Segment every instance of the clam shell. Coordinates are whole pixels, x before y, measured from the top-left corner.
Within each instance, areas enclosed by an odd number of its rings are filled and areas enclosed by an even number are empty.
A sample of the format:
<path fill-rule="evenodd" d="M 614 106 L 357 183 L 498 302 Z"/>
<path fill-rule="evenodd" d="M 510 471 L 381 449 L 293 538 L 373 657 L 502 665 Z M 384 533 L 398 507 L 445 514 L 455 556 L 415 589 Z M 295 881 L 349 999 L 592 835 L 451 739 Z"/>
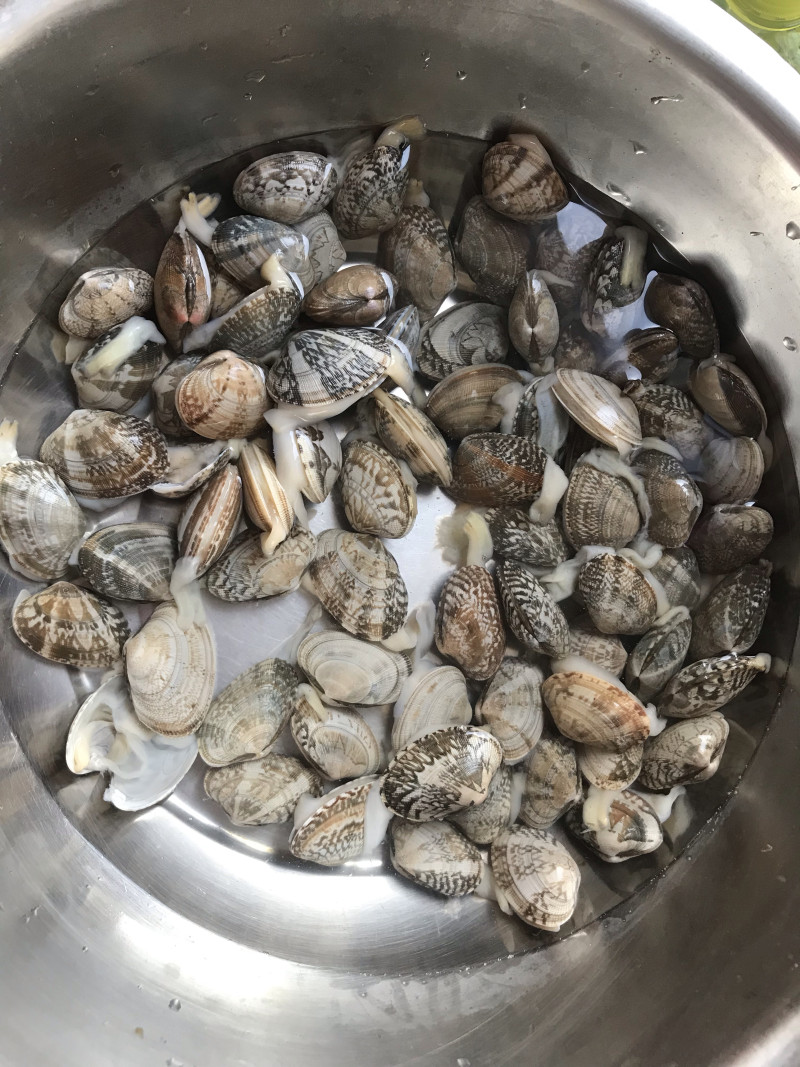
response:
<path fill-rule="evenodd" d="M 417 360 L 420 373 L 438 382 L 455 371 L 467 367 L 489 363 L 503 363 L 508 355 L 510 343 L 507 326 L 507 314 L 493 303 L 467 302 L 453 305 L 422 326 L 420 337 L 420 348 Z"/>
<path fill-rule="evenodd" d="M 587 274 L 581 302 L 581 316 L 584 327 L 593 332 L 605 336 L 611 313 L 636 301 L 642 294 L 646 277 L 644 258 L 647 241 L 646 235 L 641 231 L 629 226 L 622 226 L 614 233 L 598 240 Z"/>
<path fill-rule="evenodd" d="M 513 560 L 498 561 L 495 572 L 506 622 L 517 639 L 529 650 L 556 657 L 564 655 L 568 652 L 570 641 L 569 627 L 563 612 L 545 589 L 525 566 Z"/>
<path fill-rule="evenodd" d="M 516 826 L 505 831 L 491 844 L 490 861 L 497 888 L 502 894 L 502 898 L 519 918 L 528 924 L 543 930 L 556 931 L 571 918 L 575 910 L 580 882 L 580 870 L 571 855 L 557 839 L 543 830 Z"/>
<path fill-rule="evenodd" d="M 389 337 L 397 340 L 404 344 L 414 359 L 418 356 L 420 345 L 420 333 L 421 329 L 419 312 L 415 306 L 407 305 L 387 316 L 380 325 L 380 329 Z"/>
<path fill-rule="evenodd" d="M 472 711 L 465 677 L 458 667 L 446 665 L 425 670 L 420 677 L 415 671 L 404 685 L 402 694 L 395 704 L 395 719 L 392 731 L 392 746 L 396 751 L 427 733 L 452 725 L 468 725 L 472 718 Z"/>
<path fill-rule="evenodd" d="M 497 673 L 505 648 L 505 638 L 500 609 L 492 578 L 482 566 L 470 565 L 458 569 L 446 580 L 440 595 L 436 614 L 435 635 L 436 646 L 443 655 L 455 661 L 467 677 L 483 682 Z"/>
<path fill-rule="evenodd" d="M 642 521 L 636 496 L 628 482 L 622 477 L 592 465 L 590 452 L 585 462 L 579 462 L 572 470 L 562 506 L 562 519 L 565 535 L 570 544 L 577 549 L 587 545 L 600 545 L 620 548 L 629 543 L 639 531 Z"/>
<path fill-rule="evenodd" d="M 675 549 L 665 549 L 658 562 L 651 567 L 650 574 L 660 583 L 671 606 L 685 606 L 692 612 L 701 599 L 700 574 L 694 554 L 689 548 L 683 546 Z"/>
<path fill-rule="evenodd" d="M 89 409 L 99 409 L 126 412 L 146 395 L 165 362 L 163 337 L 148 320 L 135 316 L 123 323 L 113 327 L 102 335 L 72 364 L 71 373 L 76 389 L 80 406 Z"/>
<path fill-rule="evenodd" d="M 370 706 L 388 704 L 396 700 L 411 672 L 411 663 L 407 654 L 393 652 L 380 645 L 357 639 L 347 634 L 327 630 L 311 634 L 302 641 L 298 650 L 298 664 L 326 700 Z"/>
<path fill-rule="evenodd" d="M 291 817 L 300 797 L 307 793 L 316 796 L 322 796 L 323 786 L 320 776 L 296 758 L 269 753 L 260 759 L 218 768 L 210 768 L 204 776 L 204 788 L 208 796 L 220 804 L 235 825 L 261 825 L 285 822 Z"/>
<path fill-rule="evenodd" d="M 171 528 L 160 523 L 136 522 L 116 524 L 100 528 L 92 534 L 81 544 L 78 554 L 78 566 L 82 575 L 96 591 L 108 597 L 137 601 L 162 601 L 170 598 L 169 585 L 177 554 L 175 534 Z"/>
<path fill-rule="evenodd" d="M 669 726 L 662 733 L 646 742 L 639 783 L 642 788 L 658 792 L 668 790 L 676 786 L 687 785 L 708 780 L 717 770 L 724 751 L 729 732 L 728 722 L 720 713 L 716 712 L 681 721 Z"/>
<path fill-rule="evenodd" d="M 53 468 L 75 494 L 90 499 L 105 499 L 131 496 L 143 491 L 166 475 L 168 467 L 167 445 L 161 433 L 148 423 L 133 416 L 104 411 L 77 410 L 71 413 L 45 440 L 40 449 L 40 459 Z"/>
<path fill-rule="evenodd" d="M 700 481 L 704 497 L 710 504 L 727 503 L 739 503 L 752 500 L 758 492 L 764 472 L 765 465 L 763 452 L 756 441 L 745 437 L 713 438 L 704 449 L 700 460 L 701 470 Z"/>
<path fill-rule="evenodd" d="M 492 506 L 508 504 L 530 504 L 542 489 L 547 454 L 537 445 L 524 438 L 496 433 L 475 433 L 462 440 L 453 459 L 453 481 L 447 492 L 456 499 L 470 503 Z"/>
<path fill-rule="evenodd" d="M 179 736 L 194 732 L 203 721 L 210 706 L 216 677 L 216 649 L 211 631 L 205 623 L 194 622 L 183 628 L 178 624 L 178 610 L 173 602 L 159 604 L 146 624 L 124 645 L 126 670 L 135 712 L 140 721 L 151 730 L 169 736 Z"/>
<path fill-rule="evenodd" d="M 712 306 L 707 292 L 694 280 L 673 275 L 657 274 L 648 287 L 644 299 L 644 310 L 650 320 L 674 332 L 684 353 L 699 359 L 707 358 L 717 352 L 719 343 L 716 323 Z"/>
<path fill-rule="evenodd" d="M 324 607 L 343 628 L 354 635 L 373 641 L 384 640 L 396 632 L 405 622 L 408 605 L 408 594 L 395 559 L 375 537 L 330 528 L 318 535 L 317 553 L 309 568 L 315 594 Z"/>
<path fill-rule="evenodd" d="M 386 144 L 376 146 L 356 158 L 349 166 L 340 184 L 333 201 L 332 215 L 341 238 L 353 240 L 383 232 L 395 224 L 403 208 L 403 201 L 409 179 L 409 146 L 406 142 L 398 147 Z"/>
<path fill-rule="evenodd" d="M 310 501 L 318 504 L 323 502 L 330 494 L 340 474 L 342 466 L 342 454 L 340 444 L 335 431 L 329 423 L 323 421 L 313 425 L 301 426 L 289 431 L 295 456 L 301 469 L 299 488 L 303 495 Z"/>
<path fill-rule="evenodd" d="M 304 297 L 303 310 L 310 318 L 325 323 L 342 326 L 371 326 L 392 309 L 397 289 L 397 280 L 388 272 L 368 263 L 357 263 L 343 268 L 315 287 Z"/>
<path fill-rule="evenodd" d="M 211 278 L 211 299 L 210 320 L 220 317 L 233 308 L 248 295 L 248 291 L 231 277 L 214 255 L 210 248 L 204 248 L 204 254 Z"/>
<path fill-rule="evenodd" d="M 540 739 L 526 762 L 526 773 L 519 817 L 524 824 L 535 829 L 546 829 L 558 820 L 565 812 L 583 797 L 574 746 L 559 737 L 545 737 Z"/>
<path fill-rule="evenodd" d="M 599 789 L 612 791 L 625 789 L 635 781 L 641 770 L 643 753 L 645 747 L 643 743 L 638 743 L 621 753 L 613 750 L 591 745 L 577 745 L 578 766 L 586 781 Z"/>
<path fill-rule="evenodd" d="M 287 224 L 295 224 L 321 211 L 333 197 L 338 180 L 338 174 L 331 161 L 317 153 L 294 150 L 270 155 L 256 160 L 239 173 L 233 188 L 233 196 L 240 209 L 251 214 Z"/>
<path fill-rule="evenodd" d="M 562 534 L 560 525 L 556 520 L 546 523 L 536 523 L 522 510 L 510 507 L 488 508 L 485 517 L 492 538 L 494 554 L 505 559 L 513 559 L 533 567 L 554 568 L 569 557 L 570 552 Z"/>
<path fill-rule="evenodd" d="M 137 268 L 110 267 L 93 269 L 81 275 L 73 285 L 60 308 L 58 318 L 61 329 L 73 336 L 92 339 L 96 338 L 112 327 L 125 321 L 132 316 L 145 313 L 153 301 L 153 280 L 149 274 Z"/>
<path fill-rule="evenodd" d="M 502 747 L 505 764 L 517 764 L 531 752 L 541 737 L 544 723 L 542 706 L 541 687 L 545 675 L 539 668 L 518 658 L 507 657 L 503 660 L 497 673 L 487 684 L 476 707 L 476 721 L 496 737 Z"/>
<path fill-rule="evenodd" d="M 387 449 L 376 442 L 356 439 L 345 447 L 343 464 L 339 481 L 343 505 L 348 522 L 355 531 L 384 538 L 401 538 L 412 529 L 417 513 L 417 500 L 414 481 Z"/>
<path fill-rule="evenodd" d="M 613 684 L 610 679 L 580 670 L 557 671 L 543 682 L 542 695 L 557 727 L 566 737 L 583 744 L 594 745 L 621 752 L 646 739 L 650 732 L 650 722 L 643 706 L 621 683 Z"/>
<path fill-rule="evenodd" d="M 756 438 L 765 430 L 767 422 L 766 414 L 756 388 L 748 377 L 727 357 L 715 357 L 694 365 L 689 377 L 689 388 L 695 400 L 703 410 L 721 426 L 733 434 Z"/>
<path fill-rule="evenodd" d="M 713 432 L 704 420 L 703 413 L 687 394 L 669 384 L 647 385 L 635 398 L 635 404 L 639 417 L 643 436 L 661 438 L 678 450 L 689 468 L 695 470 L 703 450 L 713 437 Z"/>
<path fill-rule="evenodd" d="M 606 808 L 604 815 L 604 825 L 598 829 L 586 825 L 583 813 L 586 807 L 575 809 L 567 815 L 566 824 L 571 833 L 603 861 L 617 863 L 652 852 L 659 848 L 663 840 L 663 833 L 659 819 L 651 806 L 642 796 L 626 788 L 617 792 L 611 792 L 602 800 Z"/>
<path fill-rule="evenodd" d="M 573 284 L 569 292 L 568 305 L 563 305 L 563 311 L 575 314 L 579 310 L 581 295 L 590 266 L 593 261 L 602 238 L 591 240 L 570 240 L 568 244 L 560 226 L 560 220 L 556 219 L 543 225 L 535 235 L 536 243 L 534 261 L 535 267 Z M 562 314 L 562 306 L 558 310 Z"/>
<path fill-rule="evenodd" d="M 698 487 L 681 463 L 672 456 L 655 449 L 642 449 L 637 451 L 632 464 L 634 470 L 641 477 L 650 507 L 650 514 L 647 529 L 649 539 L 665 547 L 676 548 L 685 543 L 702 509 L 703 499 Z"/>
<path fill-rule="evenodd" d="M 316 551 L 316 537 L 300 527 L 295 527 L 284 540 L 267 556 L 262 551 L 260 534 L 253 535 L 246 531 L 233 541 L 225 553 L 209 570 L 206 577 L 206 587 L 213 596 L 228 602 L 239 602 L 270 597 L 291 591 L 297 588 Z"/>
<path fill-rule="evenodd" d="M 455 288 L 457 281 L 453 250 L 446 229 L 431 207 L 408 203 L 402 210 L 394 226 L 381 235 L 378 247 L 378 261 L 397 278 L 402 302 L 412 303 L 418 308 L 423 318 L 429 318 Z"/>
<path fill-rule="evenodd" d="M 472 433 L 498 429 L 505 413 L 504 408 L 492 398 L 504 386 L 521 384 L 522 379 L 516 370 L 501 364 L 488 364 L 463 368 L 453 372 L 435 385 L 428 397 L 425 413 L 447 437 L 459 440 Z"/>
<path fill-rule="evenodd" d="M 552 387 L 552 391 L 571 417 L 591 436 L 622 453 L 641 443 L 643 433 L 636 407 L 628 397 L 623 396 L 618 387 L 598 376 L 584 371 L 569 369 L 560 369 L 556 372 L 556 380 Z"/>
<path fill-rule="evenodd" d="M 197 731 L 199 754 L 208 766 L 224 766 L 242 760 L 258 759 L 266 754 L 274 744 L 292 714 L 299 678 L 297 671 L 282 659 L 268 658 L 257 663 L 239 675 L 215 697 Z"/>
<path fill-rule="evenodd" d="M 223 316 L 210 341 L 210 346 L 216 350 L 231 350 L 240 356 L 254 363 L 267 363 L 284 342 L 300 311 L 302 296 L 288 277 L 284 277 L 288 284 L 267 284 L 246 296 Z"/>
<path fill-rule="evenodd" d="M 155 275 L 154 290 L 155 315 L 160 327 L 172 347 L 178 352 L 182 351 L 184 342 L 196 326 L 205 323 L 210 316 L 212 301 L 212 278 L 203 252 L 196 240 L 188 231 L 178 228 L 170 235 L 162 252 Z"/>
<path fill-rule="evenodd" d="M 295 828 L 290 839 L 290 850 L 295 857 L 325 866 L 335 866 L 358 858 L 377 844 L 389 822 L 389 815 L 381 805 L 374 776 L 368 776 L 345 784 L 323 797 L 318 805 L 307 818 L 298 822 L 298 812 L 295 813 Z"/>
<path fill-rule="evenodd" d="M 625 336 L 621 346 L 613 356 L 612 361 L 623 361 L 640 372 L 642 381 L 649 384 L 659 383 L 671 375 L 677 365 L 679 347 L 677 338 L 672 331 L 658 327 L 644 329 L 634 329 Z"/>
<path fill-rule="evenodd" d="M 290 723 L 292 737 L 307 761 L 327 780 L 338 780 L 372 774 L 378 770 L 382 757 L 381 747 L 374 734 L 360 714 L 354 710 L 325 707 L 311 686 L 303 685 L 298 688 Z"/>
<path fill-rule="evenodd" d="M 86 522 L 83 512 L 60 477 L 46 465 L 35 460 L 22 458 L 0 465 L 0 543 L 8 555 L 12 567 L 26 577 L 47 582 L 61 577 L 68 572 L 72 552 L 85 532 Z"/>
<path fill-rule="evenodd" d="M 180 556 L 194 561 L 196 575 L 201 575 L 222 555 L 239 525 L 242 513 L 242 481 L 234 464 L 229 464 L 224 469 L 214 476 L 193 494 L 184 506 L 178 523 L 177 532 Z"/>
<path fill-rule="evenodd" d="M 212 250 L 218 262 L 235 280 L 250 290 L 260 289 L 263 284 L 260 269 L 271 256 L 278 253 L 283 270 L 297 274 L 303 279 L 309 280 L 312 274 L 308 260 L 308 241 L 304 236 L 282 223 L 250 215 L 241 215 L 219 222 L 214 231 L 212 241 Z"/>
<path fill-rule="evenodd" d="M 458 259 L 474 283 L 479 294 L 492 302 L 508 307 L 520 278 L 525 273 L 530 245 L 530 236 L 525 226 L 493 211 L 482 197 L 475 196 L 464 207 L 454 246 Z"/>
<path fill-rule="evenodd" d="M 181 439 L 194 437 L 193 433 L 182 422 L 175 406 L 175 394 L 178 386 L 184 377 L 206 357 L 201 354 L 191 354 L 182 356 L 168 363 L 153 381 L 151 388 L 153 403 L 154 422 L 156 427 L 168 437 Z"/>
<path fill-rule="evenodd" d="M 228 465 L 233 455 L 233 451 L 226 442 L 212 442 L 198 439 L 184 444 L 168 442 L 167 447 L 169 462 L 169 468 L 163 480 L 152 484 L 149 488 L 153 493 L 168 499 L 179 499 L 187 496 L 205 484 Z"/>
<path fill-rule="evenodd" d="M 555 303 L 547 284 L 539 271 L 530 270 L 520 278 L 509 308 L 509 335 L 516 352 L 535 370 L 543 368 L 555 349 L 559 335 L 559 318 Z"/>
<path fill-rule="evenodd" d="M 651 700 L 680 668 L 687 654 L 692 634 L 692 620 L 683 612 L 678 612 L 672 618 L 644 634 L 630 653 L 626 664 L 625 682 L 632 693 L 645 702 Z"/>
<path fill-rule="evenodd" d="M 577 655 L 589 660 L 615 675 L 620 677 L 627 661 L 627 651 L 618 637 L 603 633 L 595 627 L 587 613 L 571 621 L 570 628 L 570 655 Z"/>
<path fill-rule="evenodd" d="M 247 437 L 262 425 L 263 416 L 269 405 L 264 374 L 261 368 L 229 351 L 221 350 L 206 357 L 179 382 L 175 395 L 176 410 L 184 425 L 201 436 L 213 440 L 227 440 L 238 437 Z"/>
<path fill-rule="evenodd" d="M 393 867 L 399 874 L 424 887 L 448 897 L 457 897 L 473 892 L 480 881 L 483 871 L 483 861 L 479 852 L 456 828 L 445 822 L 414 823 L 396 817 L 391 823 L 390 856 Z"/>
<path fill-rule="evenodd" d="M 764 560 L 759 560 L 725 576 L 695 612 L 693 633 L 689 650 L 689 660 L 706 659 L 721 653 L 742 653 L 748 651 L 756 641 L 762 628 L 769 601 L 771 564 Z"/>
<path fill-rule="evenodd" d="M 36 654 L 50 661 L 82 669 L 110 668 L 120 660 L 124 643 L 130 635 L 128 624 L 119 609 L 106 600 L 68 582 L 60 581 L 29 596 L 22 592 L 14 604 L 11 615 L 12 627 L 18 638 Z"/>
<path fill-rule="evenodd" d="M 727 655 L 704 659 L 685 667 L 672 678 L 663 691 L 657 703 L 659 715 L 671 718 L 691 718 L 717 710 L 738 695 L 758 675 L 769 671 L 772 659 L 764 653 L 750 656 Z"/>
<path fill-rule="evenodd" d="M 694 551 L 701 571 L 714 574 L 729 573 L 759 557 L 773 538 L 773 521 L 771 515 L 762 508 L 738 504 L 719 504 L 708 509 L 696 523 L 689 538 L 689 547 Z"/>
<path fill-rule="evenodd" d="M 558 342 L 553 353 L 554 369 L 571 369 L 598 374 L 601 366 L 595 346 L 594 336 L 587 332 L 579 322 L 573 322 L 566 325 L 561 329 Z"/>
<path fill-rule="evenodd" d="M 514 776 L 508 766 L 502 764 L 493 777 L 485 801 L 479 805 L 468 808 L 454 814 L 450 819 L 474 844 L 483 845 L 489 844 L 512 823 L 512 783 Z M 434 826 L 438 823 L 426 823 L 419 826 Z"/>
<path fill-rule="evenodd" d="M 482 169 L 483 193 L 487 204 L 497 212 L 523 222 L 535 222 L 552 217 L 568 203 L 567 189 L 554 167 L 549 155 L 539 140 L 533 134 L 517 134 L 489 148 L 484 157 Z"/>
<path fill-rule="evenodd" d="M 382 782 L 380 792 L 384 805 L 395 814 L 414 821 L 421 822 L 442 818 L 464 808 L 481 803 L 485 800 L 491 780 L 503 761 L 501 745 L 491 734 L 471 726 L 453 726 L 432 732 L 410 743 L 396 754 L 390 763 Z"/>
<path fill-rule="evenodd" d="M 309 243 L 308 258 L 313 272 L 312 287 L 318 285 L 335 273 L 346 262 L 346 253 L 342 245 L 332 218 L 328 212 L 322 211 L 295 223 L 295 229 L 307 238 Z"/>
<path fill-rule="evenodd" d="M 379 389 L 372 394 L 371 408 L 377 433 L 385 447 L 397 458 L 406 462 L 414 475 L 420 480 L 447 486 L 452 480 L 452 464 L 446 442 L 430 418 L 408 401 Z"/>
<path fill-rule="evenodd" d="M 262 551 L 269 554 L 288 536 L 293 524 L 293 512 L 285 493 L 277 477 L 274 464 L 268 454 L 266 441 L 250 441 L 241 451 L 238 462 L 246 511 L 251 521 L 267 535 L 261 541 Z"/>
<path fill-rule="evenodd" d="M 609 634 L 641 634 L 651 627 L 658 613 L 658 606 L 656 592 L 641 570 L 624 557 L 603 553 L 586 562 L 581 569 L 578 579 L 578 589 L 593 623 L 603 632 Z"/>

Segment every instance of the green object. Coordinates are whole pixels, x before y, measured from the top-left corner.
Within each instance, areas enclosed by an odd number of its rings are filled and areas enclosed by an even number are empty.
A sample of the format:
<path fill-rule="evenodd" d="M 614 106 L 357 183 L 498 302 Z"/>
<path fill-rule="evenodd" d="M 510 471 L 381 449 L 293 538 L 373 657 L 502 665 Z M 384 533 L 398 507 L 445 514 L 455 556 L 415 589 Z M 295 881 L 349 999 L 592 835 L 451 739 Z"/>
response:
<path fill-rule="evenodd" d="M 800 0 L 726 0 L 716 0 L 719 4 L 751 29 L 770 45 L 793 66 L 800 72 Z"/>

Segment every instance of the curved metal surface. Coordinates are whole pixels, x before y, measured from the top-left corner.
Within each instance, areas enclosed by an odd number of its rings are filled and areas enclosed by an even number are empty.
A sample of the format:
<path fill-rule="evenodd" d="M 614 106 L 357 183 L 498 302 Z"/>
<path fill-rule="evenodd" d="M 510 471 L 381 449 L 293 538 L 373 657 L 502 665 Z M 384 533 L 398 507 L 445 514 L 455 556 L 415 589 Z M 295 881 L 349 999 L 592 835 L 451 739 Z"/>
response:
<path fill-rule="evenodd" d="M 304 942 L 279 914 L 247 915 L 253 897 L 239 887 L 255 876 L 251 845 L 228 849 L 229 913 L 222 916 L 203 905 L 210 889 L 200 862 L 170 885 L 180 802 L 104 828 L 103 854 L 93 845 L 91 796 L 67 780 L 45 726 L 77 700 L 72 678 L 10 652 L 2 638 L 3 701 L 17 726 L 0 717 L 0 919 L 5 965 L 0 971 L 4 1023 L 1 1058 L 10 1063 L 233 1064 L 338 1063 L 401 1064 L 661 1064 L 797 1062 L 798 967 L 797 749 L 800 739 L 791 674 L 770 732 L 722 817 L 662 879 L 611 916 L 536 952 L 505 958 L 536 940 L 512 924 L 497 924 L 472 954 L 436 956 L 436 947 L 462 938 L 459 909 L 405 891 L 430 924 L 428 944 L 418 947 L 399 918 L 396 884 L 365 876 L 317 878 L 318 900 L 295 900 L 296 914 L 312 913 Z M 680 252 L 726 288 L 731 305 L 727 333 L 740 328 L 760 358 L 766 398 L 794 435 L 800 426 L 796 369 L 783 337 L 800 337 L 800 243 L 787 238 L 786 225 L 799 217 L 800 119 L 784 106 L 800 86 L 795 75 L 711 5 L 544 2 L 505 6 L 394 4 L 305 5 L 301 18 L 255 3 L 158 5 L 136 0 L 116 5 L 6 5 L 0 78 L 6 138 L 0 170 L 2 218 L 0 334 L 6 355 L 67 267 L 126 211 L 185 173 L 274 137 L 421 110 L 432 127 L 480 137 L 518 115 L 519 95 L 527 96 L 527 114 L 571 171 L 601 190 L 614 186 Z M 783 595 L 771 637 L 788 666 L 796 621 L 796 558 L 793 509 L 775 549 Z M 12 364 L 0 402 L 47 390 L 48 353 Z M 31 444 L 59 413 L 53 403 L 18 411 Z M 787 441 L 779 441 L 773 495 L 796 492 Z M 216 869 L 222 844 L 197 827 L 198 849 Z M 143 855 L 140 822 L 165 859 Z M 376 914 L 386 916 L 385 951 L 375 941 Z M 233 645 L 224 655 L 228 674 L 238 669 Z M 7 631 L 10 588 L 4 585 L 1 607 Z M 239 936 L 261 923 L 261 940 Z M 289 872 L 283 893 L 297 894 Z M 739 722 L 748 737 L 747 708 Z"/>

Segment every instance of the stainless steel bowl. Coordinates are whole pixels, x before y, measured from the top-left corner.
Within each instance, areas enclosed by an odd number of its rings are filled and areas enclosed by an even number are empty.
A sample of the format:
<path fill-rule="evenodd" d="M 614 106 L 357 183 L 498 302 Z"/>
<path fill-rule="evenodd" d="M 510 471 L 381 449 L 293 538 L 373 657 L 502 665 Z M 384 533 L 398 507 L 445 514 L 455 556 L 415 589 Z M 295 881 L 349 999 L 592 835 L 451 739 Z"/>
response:
<path fill-rule="evenodd" d="M 562 941 L 538 938 L 477 902 L 446 904 L 368 869 L 308 874 L 271 856 L 270 836 L 223 834 L 191 785 L 166 805 L 133 818 L 106 812 L 95 790 L 65 772 L 61 747 L 71 712 L 92 680 L 35 661 L 9 639 L 9 610 L 19 583 L 3 571 L 0 710 L 0 1060 L 12 1064 L 181 1064 L 194 1067 L 267 1064 L 489 1064 L 796 1064 L 800 1048 L 800 892 L 798 722 L 795 686 L 797 480 L 800 390 L 794 339 L 800 339 L 800 80 L 763 45 L 709 3 L 647 0 L 527 0 L 497 8 L 471 0 L 452 5 L 307 1 L 302 7 L 268 7 L 254 0 L 88 3 L 22 0 L 1 10 L 0 281 L 0 410 L 23 420 L 23 446 L 31 449 L 67 409 L 42 329 L 33 331 L 16 360 L 14 347 L 76 260 L 116 223 L 109 241 L 118 254 L 157 245 L 163 234 L 157 211 L 125 214 L 186 175 L 271 139 L 422 112 L 431 128 L 483 139 L 524 112 L 573 176 L 629 204 L 717 292 L 729 339 L 739 331 L 759 358 L 756 374 L 776 429 L 776 460 L 767 488 L 780 521 L 774 552 L 777 594 L 765 640 L 779 663 L 767 686 L 738 714 L 738 768 L 753 757 L 732 799 L 659 879 L 639 887 L 657 867 L 596 887 L 591 914 L 612 909 Z M 222 657 L 230 675 L 246 652 L 231 638 Z M 776 708 L 765 739 L 759 714 Z"/>

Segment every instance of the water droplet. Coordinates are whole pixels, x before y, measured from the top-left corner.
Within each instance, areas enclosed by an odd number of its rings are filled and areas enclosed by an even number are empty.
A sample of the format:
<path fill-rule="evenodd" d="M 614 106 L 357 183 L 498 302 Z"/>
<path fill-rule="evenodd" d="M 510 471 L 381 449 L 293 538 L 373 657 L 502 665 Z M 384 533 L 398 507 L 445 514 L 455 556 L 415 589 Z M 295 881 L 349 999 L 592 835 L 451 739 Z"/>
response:
<path fill-rule="evenodd" d="M 760 237 L 764 236 L 763 232 L 761 231 L 750 231 L 750 236 L 753 237 Z"/>
<path fill-rule="evenodd" d="M 109 175 L 113 178 L 117 178 L 120 173 L 122 168 L 122 164 L 113 164 L 109 169 Z"/>
<path fill-rule="evenodd" d="M 527 95 L 522 93 L 518 94 L 519 108 L 521 110 L 527 110 Z"/>
<path fill-rule="evenodd" d="M 247 101 L 251 101 L 253 99 L 253 95 L 252 92 L 245 92 L 243 95 L 243 99 Z"/>
<path fill-rule="evenodd" d="M 166 1062 L 167 1067 L 184 1067 L 183 1062 L 174 1057 L 170 1056 Z"/>
<path fill-rule="evenodd" d="M 466 80 L 467 76 L 466 71 L 462 70 L 457 70 L 456 74 L 457 80 L 462 81 Z"/>
<path fill-rule="evenodd" d="M 208 43 L 202 40 L 199 44 L 199 48 L 204 51 L 208 50 Z"/>
<path fill-rule="evenodd" d="M 408 979 L 404 979 L 402 980 L 401 981 L 401 986 L 406 987 L 410 984 Z"/>
<path fill-rule="evenodd" d="M 581 74 L 583 75 L 589 72 L 590 68 L 590 64 L 587 62 L 581 62 Z"/>
<path fill-rule="evenodd" d="M 606 189 L 613 197 L 621 202 L 626 206 L 630 206 L 633 202 L 628 195 L 623 190 L 613 183 L 606 183 Z"/>
<path fill-rule="evenodd" d="M 94 95 L 98 92 L 100 87 L 99 84 L 90 84 L 87 89 L 85 95 L 90 97 Z"/>
<path fill-rule="evenodd" d="M 363 990 L 358 992 L 360 993 L 358 994 L 360 998 L 366 998 L 367 996 L 367 992 Z"/>
<path fill-rule="evenodd" d="M 266 72 L 262 70 L 252 70 L 246 74 L 245 79 L 246 81 L 251 82 L 260 83 L 264 81 L 266 77 Z"/>
<path fill-rule="evenodd" d="M 635 141 L 631 141 L 634 151 L 634 155 L 642 155 L 647 154 L 647 148 L 641 144 Z"/>
<path fill-rule="evenodd" d="M 81 950 L 82 952 L 83 953 L 89 952 L 88 951 L 88 946 L 83 945 Z"/>
<path fill-rule="evenodd" d="M 421 57 L 423 61 L 423 66 L 426 70 L 428 68 L 431 60 L 431 52 L 427 50 L 423 50 L 421 53 Z"/>
<path fill-rule="evenodd" d="M 204 117 L 201 121 L 201 125 L 205 126 L 211 122 L 218 117 L 218 113 L 213 113 Z"/>
<path fill-rule="evenodd" d="M 663 103 L 677 103 L 682 102 L 683 98 L 682 94 L 674 94 L 672 95 L 660 95 L 651 97 L 651 104 L 656 105 Z"/>
<path fill-rule="evenodd" d="M 790 336 L 783 337 L 783 344 L 786 349 L 790 351 L 796 351 L 798 347 L 797 342 L 794 338 Z"/>
<path fill-rule="evenodd" d="M 457 1067 L 471 1067 L 471 1063 L 469 1059 L 463 1057 L 459 1057 L 456 1062 Z"/>
<path fill-rule="evenodd" d="M 281 26 L 279 32 L 281 37 L 283 38 L 287 36 L 291 29 L 291 27 L 289 24 L 285 24 Z"/>
<path fill-rule="evenodd" d="M 800 227 L 795 221 L 789 221 L 786 226 L 786 236 L 792 240 L 796 240 L 800 239 Z"/>
<path fill-rule="evenodd" d="M 168 1007 L 175 1012 L 179 1012 L 182 1008 L 182 1004 L 179 998 L 175 997 L 169 1001 Z"/>

